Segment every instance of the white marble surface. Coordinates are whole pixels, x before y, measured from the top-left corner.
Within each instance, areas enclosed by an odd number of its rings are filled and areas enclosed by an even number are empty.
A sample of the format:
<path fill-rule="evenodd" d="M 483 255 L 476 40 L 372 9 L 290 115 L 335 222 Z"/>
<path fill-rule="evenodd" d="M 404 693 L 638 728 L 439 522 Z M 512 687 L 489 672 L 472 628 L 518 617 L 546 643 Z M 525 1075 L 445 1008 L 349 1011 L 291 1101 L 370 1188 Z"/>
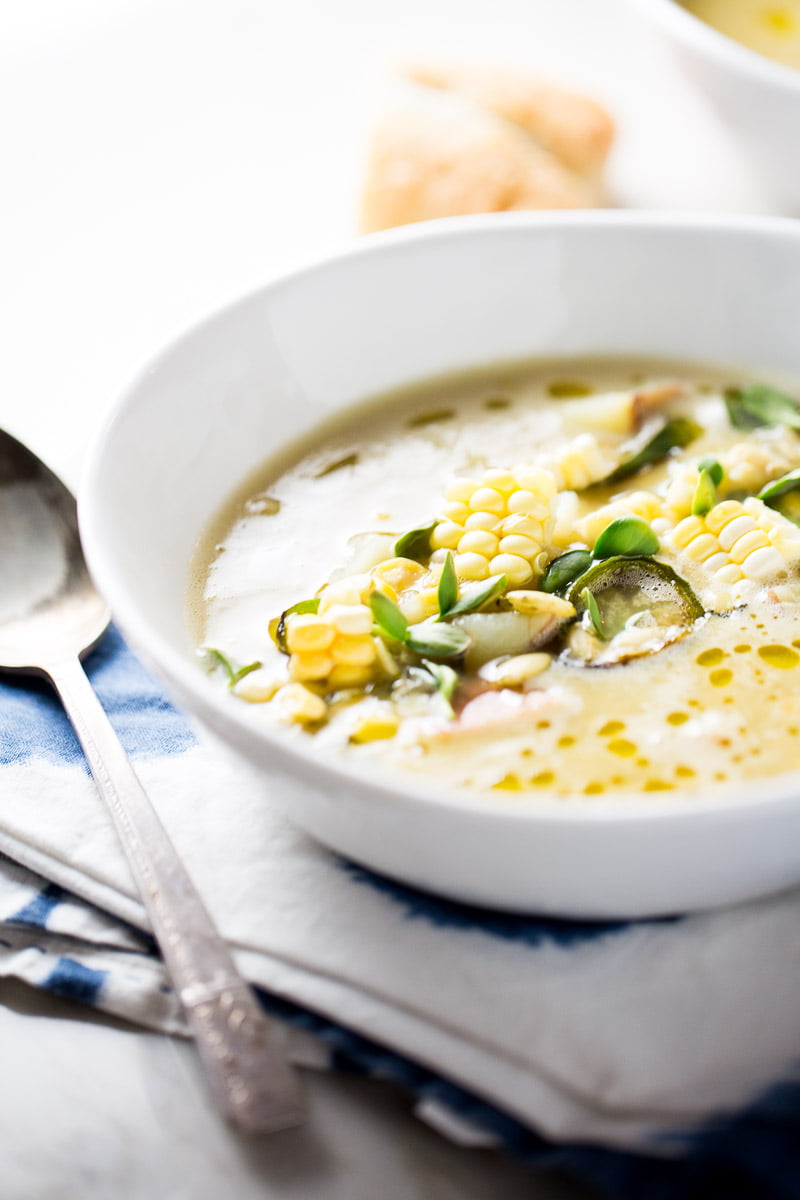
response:
<path fill-rule="evenodd" d="M 0 8 L 0 119 L 2 123 L 0 273 L 0 424 L 27 441 L 75 487 L 89 438 L 132 373 L 169 337 L 204 313 L 281 271 L 340 246 L 354 236 L 359 174 L 370 117 L 393 61 L 412 55 L 444 54 L 517 63 L 583 86 L 610 104 L 620 128 L 609 177 L 616 202 L 628 206 L 774 211 L 768 191 L 750 172 L 730 131 L 674 71 L 666 51 L 623 0 L 342 0 L 292 0 L 38 0 Z M 200 1088 L 190 1046 L 114 1026 L 4 981 L 0 986 L 0 1044 L 4 1045 L 0 1121 L 3 1200 L 79 1197 L 83 1200 L 210 1200 L 224 1194 L 292 1200 L 461 1200 L 566 1199 L 580 1194 L 485 1153 L 455 1149 L 411 1118 L 406 1103 L 381 1085 L 319 1077 L 310 1080 L 312 1112 L 308 1129 L 245 1146 L 219 1125 Z"/>
<path fill-rule="evenodd" d="M 459 1150 L 413 1118 L 401 1097 L 382 1083 L 306 1073 L 310 1117 L 304 1128 L 261 1139 L 240 1138 L 223 1126 L 208 1106 L 193 1051 L 187 1043 L 131 1029 L 110 1020 L 88 1019 L 76 1005 L 43 997 L 17 983 L 0 980 L 0 1044 L 3 1048 L 3 1086 L 0 1090 L 1 1196 L 6 1200 L 218 1200 L 225 1195 L 243 1200 L 445 1200 L 581 1200 L 585 1192 L 558 1178 L 537 1175 L 490 1152 Z"/>

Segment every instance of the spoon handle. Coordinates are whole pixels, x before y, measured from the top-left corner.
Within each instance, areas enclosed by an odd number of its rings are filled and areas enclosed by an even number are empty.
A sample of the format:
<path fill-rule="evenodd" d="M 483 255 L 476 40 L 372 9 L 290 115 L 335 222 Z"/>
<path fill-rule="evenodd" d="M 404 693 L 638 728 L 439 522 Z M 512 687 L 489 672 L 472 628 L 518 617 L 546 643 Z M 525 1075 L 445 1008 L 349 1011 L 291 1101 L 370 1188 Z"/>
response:
<path fill-rule="evenodd" d="M 297 1074 L 282 1055 L 274 1025 L 268 1021 L 236 967 L 226 943 L 222 940 L 146 795 L 77 658 L 46 667 L 82 745 L 96 783 L 111 812 L 172 981 L 186 1011 L 209 1082 L 224 1113 L 233 1124 L 250 1133 L 274 1131 L 296 1125 L 303 1119 L 304 1106 Z"/>

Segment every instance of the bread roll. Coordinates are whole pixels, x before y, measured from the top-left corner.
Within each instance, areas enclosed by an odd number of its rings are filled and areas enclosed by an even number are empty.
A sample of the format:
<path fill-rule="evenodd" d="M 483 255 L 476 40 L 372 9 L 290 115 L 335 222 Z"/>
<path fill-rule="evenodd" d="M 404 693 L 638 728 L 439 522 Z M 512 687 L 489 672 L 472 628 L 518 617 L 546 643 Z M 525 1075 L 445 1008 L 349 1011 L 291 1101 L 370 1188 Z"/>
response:
<path fill-rule="evenodd" d="M 454 215 L 534 209 L 564 209 L 592 207 L 598 203 L 596 180 L 579 174 L 517 123 L 481 106 L 464 93 L 408 82 L 396 90 L 392 103 L 386 107 L 375 130 L 368 158 L 362 201 L 361 228 L 364 233 L 423 220 Z M 556 125 L 551 113 L 550 126 Z"/>

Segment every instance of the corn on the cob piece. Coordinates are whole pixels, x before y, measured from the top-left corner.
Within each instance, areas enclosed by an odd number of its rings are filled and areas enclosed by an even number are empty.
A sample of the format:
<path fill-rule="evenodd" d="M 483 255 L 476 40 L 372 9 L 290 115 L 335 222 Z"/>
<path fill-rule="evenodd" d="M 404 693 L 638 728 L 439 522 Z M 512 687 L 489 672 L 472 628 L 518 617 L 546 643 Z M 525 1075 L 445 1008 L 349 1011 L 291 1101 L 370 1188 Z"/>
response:
<path fill-rule="evenodd" d="M 744 501 L 726 500 L 716 505 L 703 516 L 686 516 L 667 536 L 667 541 L 676 552 L 701 566 L 715 583 L 731 586 L 747 582 L 763 583 L 785 573 L 792 564 L 800 561 L 800 530 L 754 497 Z"/>
<path fill-rule="evenodd" d="M 578 525 L 581 540 L 585 541 L 592 548 L 601 532 L 613 521 L 621 517 L 636 516 L 652 523 L 663 516 L 664 511 L 661 499 L 653 492 L 642 490 L 622 494 L 616 499 L 585 515 Z"/>
<path fill-rule="evenodd" d="M 478 480 L 463 479 L 455 481 L 446 491 L 446 501 L 431 540 L 437 550 L 453 550 L 456 573 L 461 579 L 480 580 L 494 574 L 506 574 L 511 585 L 522 584 L 543 570 L 547 560 L 545 548 L 550 542 L 554 525 L 553 506 L 558 488 L 552 473 L 540 467 L 520 466 L 509 471 L 489 470 Z"/>
<path fill-rule="evenodd" d="M 315 614 L 291 614 L 286 619 L 286 643 L 289 653 L 289 676 L 296 682 L 312 682 L 324 684 L 330 688 L 362 686 L 371 681 L 379 669 L 378 652 L 375 639 L 372 635 L 373 618 L 369 606 L 360 604 L 334 604 Z"/>

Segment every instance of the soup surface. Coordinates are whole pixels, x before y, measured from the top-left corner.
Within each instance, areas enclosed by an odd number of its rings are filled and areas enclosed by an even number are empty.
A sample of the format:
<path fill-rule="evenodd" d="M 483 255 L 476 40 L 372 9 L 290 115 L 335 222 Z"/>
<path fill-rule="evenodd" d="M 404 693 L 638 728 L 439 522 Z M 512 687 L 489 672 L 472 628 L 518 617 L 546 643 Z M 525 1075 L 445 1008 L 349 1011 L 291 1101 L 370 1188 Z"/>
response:
<path fill-rule="evenodd" d="M 800 403 L 781 388 L 715 371 L 660 363 L 572 360 L 505 367 L 429 383 L 349 412 L 281 461 L 270 462 L 230 502 L 200 546 L 191 613 L 206 665 L 251 721 L 313 744 L 456 787 L 565 797 L 674 791 L 704 795 L 729 783 L 796 768 L 800 710 Z"/>
<path fill-rule="evenodd" d="M 800 70 L 800 0 L 682 0 L 683 6 L 699 18 L 719 31 L 753 50 L 787 66 Z"/>

